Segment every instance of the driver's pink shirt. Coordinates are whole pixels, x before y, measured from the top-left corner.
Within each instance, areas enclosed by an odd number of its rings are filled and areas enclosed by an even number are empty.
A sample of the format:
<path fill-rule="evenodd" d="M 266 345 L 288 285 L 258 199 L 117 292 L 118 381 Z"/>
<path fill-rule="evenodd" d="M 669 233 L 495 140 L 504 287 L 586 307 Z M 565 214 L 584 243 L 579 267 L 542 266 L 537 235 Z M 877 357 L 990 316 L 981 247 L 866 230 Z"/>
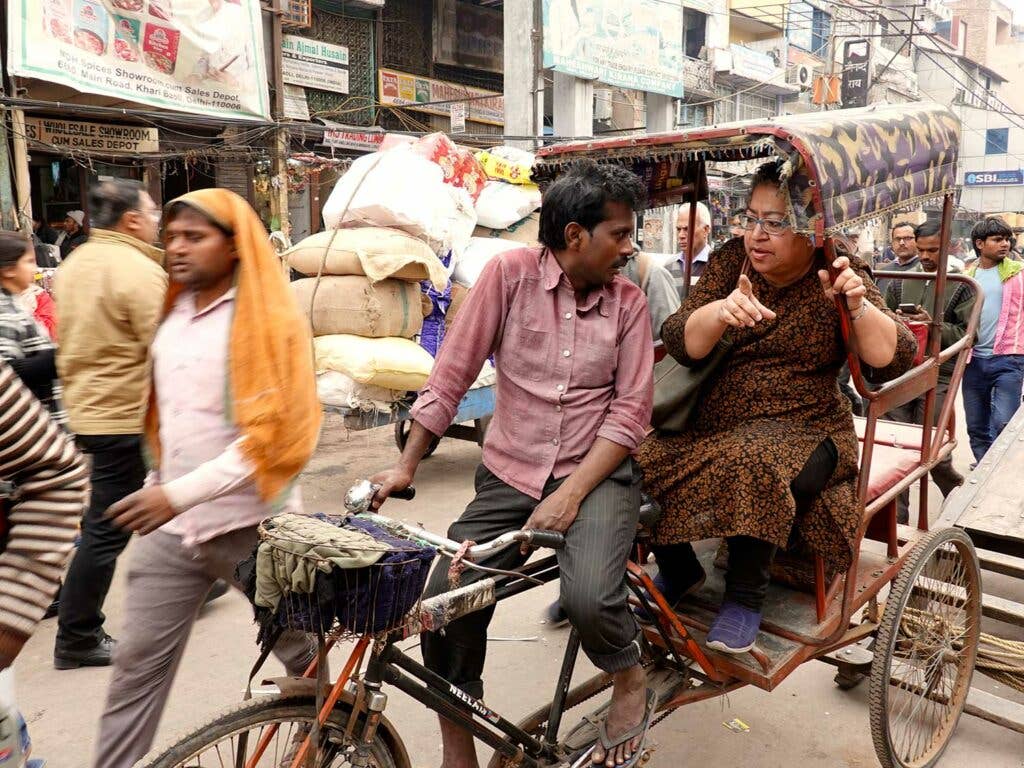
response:
<path fill-rule="evenodd" d="M 490 355 L 494 353 L 497 371 L 497 403 L 483 447 L 483 462 L 500 480 L 538 500 L 549 477 L 562 478 L 576 469 L 598 436 L 634 450 L 646 434 L 650 422 L 653 392 L 653 350 L 646 298 L 639 288 L 620 276 L 577 301 L 574 290 L 551 251 L 539 248 L 524 248 L 499 255 L 484 268 L 439 352 L 431 374 L 412 410 L 413 418 L 434 434 L 441 435 L 454 419 L 460 401 Z"/>

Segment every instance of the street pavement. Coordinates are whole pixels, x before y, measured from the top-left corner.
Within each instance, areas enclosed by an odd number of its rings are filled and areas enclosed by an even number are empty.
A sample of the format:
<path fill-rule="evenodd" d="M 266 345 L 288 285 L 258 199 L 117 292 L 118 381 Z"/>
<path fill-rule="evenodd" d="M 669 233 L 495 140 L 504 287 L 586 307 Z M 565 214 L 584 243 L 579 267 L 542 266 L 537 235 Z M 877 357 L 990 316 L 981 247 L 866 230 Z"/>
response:
<path fill-rule="evenodd" d="M 679 710 L 651 732 L 657 744 L 650 766 L 714 765 L 765 768 L 871 768 L 877 765 L 869 729 L 866 681 L 852 691 L 841 691 L 833 682 L 834 668 L 813 661 L 800 668 L 771 694 L 750 688 Z M 56 620 L 45 621 L 16 662 L 19 700 L 34 740 L 34 755 L 47 758 L 49 768 L 88 768 L 109 674 L 107 668 L 55 672 L 51 662 Z M 248 670 L 257 656 L 251 608 L 240 594 L 232 593 L 202 610 L 168 703 L 158 738 L 160 744 L 195 727 L 222 709 L 241 700 Z M 549 584 L 501 604 L 491 628 L 486 674 L 488 705 L 514 720 L 550 698 L 568 630 L 545 626 L 540 611 L 556 594 L 557 585 Z M 307 510 L 338 511 L 345 489 L 354 481 L 389 465 L 398 456 L 390 429 L 348 433 L 336 417 L 328 417 L 319 449 L 302 480 Z M 480 455 L 476 444 L 445 439 L 433 456 L 423 462 L 417 480 L 418 495 L 414 502 L 390 501 L 384 512 L 443 532 L 473 495 L 473 472 Z M 965 715 L 941 767 L 1024 768 L 1024 736 Z M 387 713 L 400 730 L 415 768 L 432 768 L 441 762 L 435 717 L 421 705 L 391 689 Z M 116 637 L 120 634 L 126 558 L 122 559 L 107 605 L 107 629 Z M 1003 596 L 1024 600 L 1024 584 L 1003 584 Z M 749 726 L 749 732 L 735 733 L 724 726 L 736 717 Z M 262 676 L 281 675 L 281 667 L 271 659 Z M 335 650 L 331 668 L 341 669 L 344 649 Z M 958 450 L 957 465 L 966 469 L 965 439 Z M 579 681 L 594 671 L 584 662 L 576 672 Z M 586 712 L 583 707 L 566 715 L 567 724 Z M 1006 690 L 986 684 L 987 688 L 1003 694 Z"/>

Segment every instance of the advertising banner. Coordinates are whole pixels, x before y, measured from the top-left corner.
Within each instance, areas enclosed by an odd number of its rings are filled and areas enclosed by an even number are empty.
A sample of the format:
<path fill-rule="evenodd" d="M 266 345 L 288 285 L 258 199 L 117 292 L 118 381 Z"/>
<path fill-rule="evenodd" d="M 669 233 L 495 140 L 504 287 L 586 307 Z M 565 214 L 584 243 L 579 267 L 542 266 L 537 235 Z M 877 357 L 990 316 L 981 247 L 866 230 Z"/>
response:
<path fill-rule="evenodd" d="M 82 91 L 178 111 L 233 118 L 270 118 L 259 0 L 9 0 L 8 8 L 8 64 L 11 74 L 60 84 Z"/>
<path fill-rule="evenodd" d="M 467 109 L 466 120 L 500 126 L 504 124 L 504 100 L 502 94 L 477 88 L 428 78 L 384 68 L 378 70 L 380 102 L 386 105 L 402 106 L 408 109 L 447 117 L 451 116 L 450 104 L 455 101 L 465 101 Z"/>
<path fill-rule="evenodd" d="M 683 4 L 680 0 L 591 0 L 584 2 L 573 0 L 543 0 L 543 66 L 586 79 L 597 80 L 610 85 L 679 97 L 683 96 L 682 72 L 684 59 L 682 46 Z"/>
<path fill-rule="evenodd" d="M 291 35 L 283 35 L 281 47 L 283 79 L 285 83 L 339 93 L 349 93 L 349 75 L 348 70 L 349 52 L 347 47 Z"/>

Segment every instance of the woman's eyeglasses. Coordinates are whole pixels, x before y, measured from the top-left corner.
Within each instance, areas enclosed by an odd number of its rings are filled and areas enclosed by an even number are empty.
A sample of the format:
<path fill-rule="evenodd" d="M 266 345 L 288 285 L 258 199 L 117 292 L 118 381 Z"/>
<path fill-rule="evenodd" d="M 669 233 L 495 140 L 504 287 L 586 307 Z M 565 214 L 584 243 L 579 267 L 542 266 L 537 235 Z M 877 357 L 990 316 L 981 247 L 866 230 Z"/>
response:
<path fill-rule="evenodd" d="M 759 224 L 765 233 L 771 236 L 781 235 L 790 226 L 788 221 L 783 218 L 760 218 L 747 214 L 739 214 L 739 225 L 744 229 L 748 231 L 753 231 Z"/>

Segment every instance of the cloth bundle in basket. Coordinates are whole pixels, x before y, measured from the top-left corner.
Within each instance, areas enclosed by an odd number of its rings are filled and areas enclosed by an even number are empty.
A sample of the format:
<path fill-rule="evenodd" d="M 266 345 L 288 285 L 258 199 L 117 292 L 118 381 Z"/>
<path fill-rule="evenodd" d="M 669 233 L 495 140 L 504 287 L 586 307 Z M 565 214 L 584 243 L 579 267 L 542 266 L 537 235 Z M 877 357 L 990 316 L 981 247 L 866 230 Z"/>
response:
<path fill-rule="evenodd" d="M 261 541 L 253 555 L 239 566 L 237 575 L 254 605 L 260 629 L 258 640 L 262 645 L 274 637 L 276 628 L 309 632 L 328 631 L 338 624 L 350 635 L 377 634 L 400 626 L 421 596 L 435 552 L 431 547 L 394 535 L 371 522 L 357 518 L 283 514 L 264 521 L 259 528 Z"/>

